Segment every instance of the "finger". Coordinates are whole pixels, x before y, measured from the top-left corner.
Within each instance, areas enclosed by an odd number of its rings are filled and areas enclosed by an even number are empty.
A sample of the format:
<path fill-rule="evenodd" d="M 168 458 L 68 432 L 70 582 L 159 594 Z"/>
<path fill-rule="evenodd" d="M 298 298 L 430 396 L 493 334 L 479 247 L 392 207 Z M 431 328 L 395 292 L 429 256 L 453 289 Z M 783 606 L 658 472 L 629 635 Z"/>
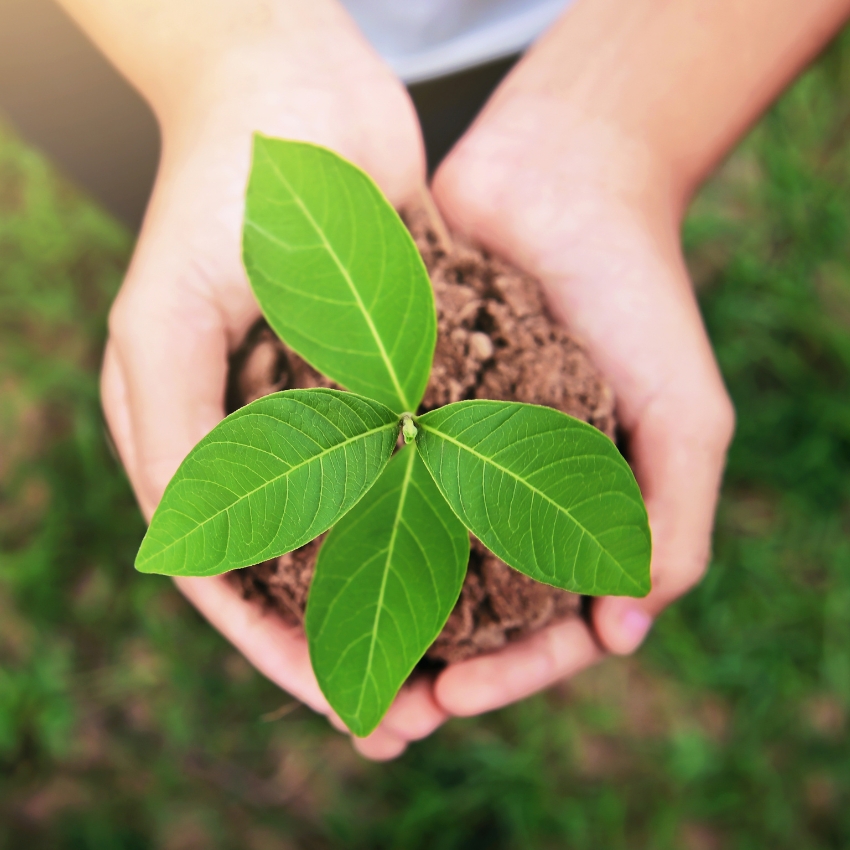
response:
<path fill-rule="evenodd" d="M 101 399 L 107 425 L 125 470 L 132 481 L 136 474 L 136 462 L 129 401 L 126 382 L 117 355 L 114 342 L 108 340 L 105 350 L 101 376 Z"/>
<path fill-rule="evenodd" d="M 377 740 L 385 740 L 384 733 L 391 738 L 398 738 L 405 742 L 419 740 L 428 736 L 450 717 L 447 712 L 437 704 L 433 694 L 433 681 L 430 677 L 418 676 L 404 686 L 376 730 L 367 738 L 371 738 L 378 733 L 382 733 Z M 332 711 L 327 718 L 336 729 L 350 734 L 346 724 Z"/>
<path fill-rule="evenodd" d="M 214 627 L 218 629 L 261 673 L 320 713 L 329 713 L 330 709 L 316 682 L 308 656 L 303 630 L 289 628 L 277 617 L 267 615 L 261 609 L 246 602 L 229 582 L 221 577 L 209 578 L 175 578 L 176 585 Z M 102 375 L 102 396 L 111 432 L 131 478 L 135 473 L 134 441 L 125 381 L 113 344 L 109 343 L 106 350 Z M 334 713 L 340 731 L 347 732 L 346 728 Z"/>
<path fill-rule="evenodd" d="M 279 618 L 265 612 L 262 608 L 243 599 L 237 589 L 223 576 L 205 578 L 176 578 L 175 582 L 180 590 L 215 628 L 237 648 L 256 669 L 280 687 L 319 713 L 330 714 L 331 710 L 316 681 L 309 657 L 306 638 L 301 627 L 289 627 Z"/>
<path fill-rule="evenodd" d="M 406 741 L 414 741 L 427 737 L 448 719 L 449 715 L 436 701 L 433 691 L 433 679 L 425 676 L 418 676 L 402 688 L 379 727 Z"/>
<path fill-rule="evenodd" d="M 583 338 L 594 361 L 613 386 L 621 432 L 627 436 L 629 457 L 646 503 L 653 538 L 652 591 L 645 600 L 607 598 L 593 603 L 593 626 L 602 645 L 614 653 L 631 653 L 641 644 L 658 612 L 698 582 L 708 563 L 713 519 L 726 453 L 734 426 L 734 413 L 720 375 L 678 247 L 670 240 L 652 236 L 644 219 L 626 213 L 610 231 L 603 222 L 583 240 L 573 242 L 563 256 L 558 252 L 542 263 L 540 275 L 546 285 L 554 312 Z M 563 246 L 566 240 L 553 239 L 551 244 Z"/>
<path fill-rule="evenodd" d="M 131 459 L 129 470 L 142 509 L 149 520 L 167 483 L 191 448 L 220 421 L 224 413 L 223 399 L 227 365 L 227 341 L 218 311 L 206 300 L 172 289 L 162 296 L 158 287 L 150 290 L 136 288 L 116 302 L 111 318 L 112 346 L 127 387 L 123 403 L 128 412 L 129 426 L 121 421 L 125 414 L 112 411 L 113 397 L 106 397 L 109 421 L 119 423 L 115 441 L 121 440 L 120 453 Z"/>
<path fill-rule="evenodd" d="M 149 519 L 166 485 L 185 456 L 223 417 L 229 348 L 239 342 L 259 312 L 238 257 L 238 227 L 210 218 L 203 206 L 208 201 L 202 180 L 198 188 L 184 173 L 179 180 L 160 180 L 127 276 L 110 313 L 109 359 L 104 365 L 110 376 L 117 371 L 124 377 L 123 394 L 108 392 L 104 398 L 109 423 L 116 422 L 115 438 L 122 456 L 130 460 L 128 471 L 143 511 Z M 116 412 L 125 407 L 129 414 Z M 129 417 L 129 425 L 120 420 Z"/>
<path fill-rule="evenodd" d="M 687 391 L 665 393 L 646 408 L 631 433 L 629 444 L 637 477 L 642 489 L 653 535 L 652 590 L 645 599 L 635 599 L 610 597 L 596 600 L 592 609 L 593 623 L 600 640 L 610 651 L 620 654 L 632 653 L 644 639 L 656 614 L 700 581 L 709 561 L 713 519 L 725 462 L 725 456 L 734 426 L 734 414 L 718 378 L 716 382 L 704 383 L 694 379 Z"/>
<path fill-rule="evenodd" d="M 351 737 L 355 748 L 362 756 L 374 761 L 387 761 L 398 757 L 405 751 L 407 744 L 405 740 L 384 729 L 378 729 L 366 738 Z"/>
<path fill-rule="evenodd" d="M 600 660 L 603 654 L 584 623 L 577 619 L 571 619 L 548 627 L 519 642 L 511 644 L 499 651 L 450 666 L 437 677 L 434 690 L 437 702 L 447 713 L 458 716 L 470 716 L 493 710 L 522 699 L 563 679 L 571 676 Z"/>
<path fill-rule="evenodd" d="M 332 711 L 327 716 L 329 723 L 338 731 L 349 736 L 351 734 L 348 728 L 339 716 L 339 715 Z"/>
<path fill-rule="evenodd" d="M 180 590 L 217 630 L 234 645 L 259 672 L 318 713 L 325 714 L 332 725 L 341 733 L 350 734 L 346 726 L 330 707 L 320 690 L 310 663 L 306 639 L 301 628 L 287 627 L 280 619 L 245 601 L 224 577 L 206 578 L 176 578 L 175 582 Z M 364 757 L 378 761 L 390 760 L 404 752 L 407 743 L 403 736 L 387 729 L 380 728 L 366 738 L 352 737 L 353 745 Z"/>

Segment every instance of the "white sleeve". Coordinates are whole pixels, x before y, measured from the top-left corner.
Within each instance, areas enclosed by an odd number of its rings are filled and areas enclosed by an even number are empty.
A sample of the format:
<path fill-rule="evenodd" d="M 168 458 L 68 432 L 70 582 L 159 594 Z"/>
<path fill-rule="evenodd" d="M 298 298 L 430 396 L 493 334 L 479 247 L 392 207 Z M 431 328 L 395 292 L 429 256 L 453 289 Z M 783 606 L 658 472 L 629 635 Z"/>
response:
<path fill-rule="evenodd" d="M 409 83 L 437 77 L 520 52 L 555 21 L 571 0 L 341 0 L 373 45 L 402 79 Z"/>

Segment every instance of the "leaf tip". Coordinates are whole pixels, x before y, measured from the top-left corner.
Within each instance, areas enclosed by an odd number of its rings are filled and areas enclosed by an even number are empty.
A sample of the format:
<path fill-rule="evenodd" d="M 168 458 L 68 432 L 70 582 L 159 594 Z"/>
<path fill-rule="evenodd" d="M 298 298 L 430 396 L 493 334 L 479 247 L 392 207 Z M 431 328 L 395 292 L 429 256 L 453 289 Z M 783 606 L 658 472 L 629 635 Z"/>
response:
<path fill-rule="evenodd" d="M 384 713 L 376 718 L 365 721 L 360 717 L 349 716 L 341 718 L 353 736 L 360 738 L 365 738 L 372 734 L 377 728 L 383 719 Z"/>
<path fill-rule="evenodd" d="M 136 557 L 134 564 L 134 568 L 137 572 L 145 574 L 150 574 L 154 572 L 154 570 L 150 568 L 150 559 L 142 558 L 139 553 Z"/>
<path fill-rule="evenodd" d="M 628 594 L 634 598 L 644 598 L 649 595 L 652 589 L 652 583 L 648 573 L 645 581 L 641 581 L 638 583 L 638 587 L 636 591 Z"/>
<path fill-rule="evenodd" d="M 634 573 L 628 574 L 624 574 L 623 579 L 628 578 L 628 588 L 621 587 L 614 595 L 620 595 L 635 598 L 644 598 L 652 591 L 652 583 L 650 567 L 650 558 L 648 554 L 645 566 L 640 570 Z"/>

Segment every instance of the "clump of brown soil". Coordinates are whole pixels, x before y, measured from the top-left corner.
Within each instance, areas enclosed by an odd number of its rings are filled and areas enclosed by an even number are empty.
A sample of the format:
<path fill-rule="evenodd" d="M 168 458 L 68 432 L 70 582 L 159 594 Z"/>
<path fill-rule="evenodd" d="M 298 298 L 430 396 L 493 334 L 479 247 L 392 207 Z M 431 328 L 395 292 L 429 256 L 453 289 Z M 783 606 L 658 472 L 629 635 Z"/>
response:
<path fill-rule="evenodd" d="M 512 400 L 551 406 L 590 423 L 613 438 L 615 428 L 613 395 L 581 346 L 548 316 L 538 283 L 490 253 L 450 240 L 437 219 L 423 209 L 404 216 L 428 269 L 434 287 L 438 317 L 438 338 L 431 378 L 420 412 L 464 399 L 478 398 Z M 581 597 L 534 581 L 508 567 L 473 538 L 468 573 L 458 602 L 442 632 L 425 656 L 430 660 L 450 663 L 497 649 L 562 617 L 578 616 Z M 230 410 L 282 388 L 336 387 L 281 343 L 263 322 L 256 325 L 232 360 L 228 396 Z M 232 573 L 247 598 L 261 599 L 290 623 L 301 623 L 320 542 L 320 538 L 295 551 L 259 565 Z"/>

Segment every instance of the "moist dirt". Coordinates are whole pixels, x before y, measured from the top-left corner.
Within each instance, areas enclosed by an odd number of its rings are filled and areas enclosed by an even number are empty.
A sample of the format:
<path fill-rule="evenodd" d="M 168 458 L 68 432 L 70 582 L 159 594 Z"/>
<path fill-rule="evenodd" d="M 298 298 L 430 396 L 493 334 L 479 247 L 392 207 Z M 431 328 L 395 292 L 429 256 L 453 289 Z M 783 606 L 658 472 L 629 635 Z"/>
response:
<path fill-rule="evenodd" d="M 553 407 L 590 423 L 613 438 L 615 433 L 614 396 L 580 344 L 549 316 L 539 284 L 498 257 L 450 237 L 435 214 L 426 207 L 403 215 L 430 272 L 438 312 L 438 338 L 431 378 L 419 413 L 464 399 L 512 400 Z M 469 567 L 460 598 L 443 630 L 426 655 L 426 665 L 451 663 L 500 648 L 557 620 L 581 615 L 581 596 L 537 582 L 508 567 L 472 537 Z M 264 395 L 285 389 L 335 386 L 279 341 L 263 320 L 255 325 L 232 359 L 226 403 L 231 411 Z M 302 624 L 308 591 L 322 537 L 290 553 L 229 575 L 247 599 L 258 600 L 292 624 Z"/>

